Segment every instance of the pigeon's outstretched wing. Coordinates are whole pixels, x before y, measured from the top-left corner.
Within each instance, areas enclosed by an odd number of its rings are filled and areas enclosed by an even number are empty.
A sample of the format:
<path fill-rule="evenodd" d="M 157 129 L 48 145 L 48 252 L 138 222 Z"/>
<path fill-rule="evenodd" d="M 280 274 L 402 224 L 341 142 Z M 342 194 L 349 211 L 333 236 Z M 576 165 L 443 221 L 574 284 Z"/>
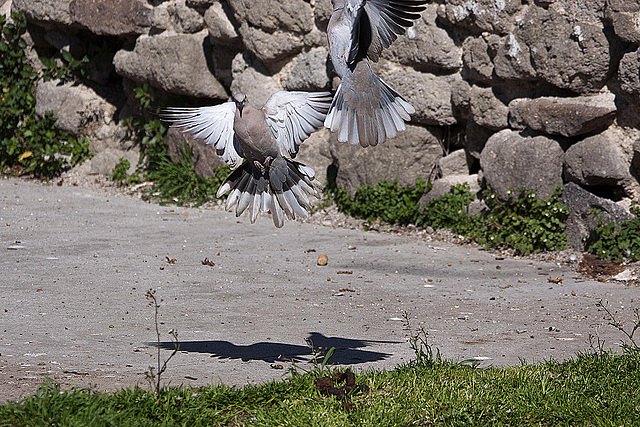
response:
<path fill-rule="evenodd" d="M 175 127 L 215 147 L 217 154 L 228 164 L 231 169 L 235 169 L 243 163 L 243 152 L 236 138 L 234 131 L 234 117 L 236 106 L 234 102 L 226 102 L 218 105 L 195 108 L 181 108 L 175 107 L 163 109 L 160 115 L 162 119 L 171 123 Z"/>
<path fill-rule="evenodd" d="M 273 135 L 279 150 L 282 155 L 294 158 L 298 151 L 300 145 L 314 132 L 323 126 L 324 121 L 332 100 L 331 93 L 325 92 L 279 91 L 271 95 L 262 109 L 267 123 Z"/>
<path fill-rule="evenodd" d="M 425 9 L 426 0 L 347 0 L 345 7 L 358 9 L 355 13 L 357 17 L 352 33 L 352 41 L 348 62 L 353 63 L 359 55 L 365 55 L 375 63 L 379 60 L 382 50 L 389 47 L 398 36 L 404 34 L 407 28 L 411 27 Z"/>

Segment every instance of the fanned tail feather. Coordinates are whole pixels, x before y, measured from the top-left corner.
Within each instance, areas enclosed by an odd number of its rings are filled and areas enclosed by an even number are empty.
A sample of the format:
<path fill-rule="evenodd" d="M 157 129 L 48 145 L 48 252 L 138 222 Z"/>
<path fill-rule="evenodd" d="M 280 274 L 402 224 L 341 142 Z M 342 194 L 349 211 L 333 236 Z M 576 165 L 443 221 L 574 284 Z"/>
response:
<path fill-rule="evenodd" d="M 313 169 L 300 163 L 277 156 L 271 163 L 264 173 L 256 168 L 251 162 L 246 161 L 228 177 L 218 190 L 218 197 L 230 191 L 225 207 L 226 211 L 232 211 L 234 207 L 236 216 L 240 216 L 244 211 L 248 210 L 251 223 L 255 222 L 260 212 L 270 212 L 275 226 L 279 228 L 283 226 L 285 216 L 290 219 L 307 217 L 311 208 L 310 196 L 320 198 L 319 187 Z"/>
<path fill-rule="evenodd" d="M 367 92 L 358 91 L 351 87 L 348 81 L 343 81 L 338 88 L 325 121 L 325 127 L 338 134 L 338 141 L 343 142 L 348 142 L 353 145 L 359 144 L 364 147 L 376 145 L 382 143 L 387 139 L 395 138 L 399 132 L 406 130 L 405 122 L 410 121 L 410 115 L 416 112 L 413 106 L 375 74 L 371 73 L 371 90 Z"/>

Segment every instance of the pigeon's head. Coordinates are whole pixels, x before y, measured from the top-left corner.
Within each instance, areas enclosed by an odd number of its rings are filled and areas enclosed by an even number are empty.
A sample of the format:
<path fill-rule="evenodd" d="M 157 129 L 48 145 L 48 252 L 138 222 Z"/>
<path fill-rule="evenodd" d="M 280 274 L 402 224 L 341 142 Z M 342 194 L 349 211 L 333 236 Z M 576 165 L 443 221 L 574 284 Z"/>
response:
<path fill-rule="evenodd" d="M 240 92 L 233 95 L 233 99 L 240 114 L 241 115 L 242 115 L 242 111 L 246 101 L 246 96 L 244 93 Z"/>

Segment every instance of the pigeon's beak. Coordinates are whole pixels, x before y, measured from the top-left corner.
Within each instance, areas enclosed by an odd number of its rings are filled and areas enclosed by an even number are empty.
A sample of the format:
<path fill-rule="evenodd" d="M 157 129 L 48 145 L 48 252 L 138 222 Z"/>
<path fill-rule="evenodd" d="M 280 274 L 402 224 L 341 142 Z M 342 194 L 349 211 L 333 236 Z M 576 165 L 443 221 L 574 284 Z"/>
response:
<path fill-rule="evenodd" d="M 244 101 L 238 102 L 237 100 L 236 102 L 236 106 L 239 112 L 240 116 L 242 116 L 243 109 L 244 105 Z"/>

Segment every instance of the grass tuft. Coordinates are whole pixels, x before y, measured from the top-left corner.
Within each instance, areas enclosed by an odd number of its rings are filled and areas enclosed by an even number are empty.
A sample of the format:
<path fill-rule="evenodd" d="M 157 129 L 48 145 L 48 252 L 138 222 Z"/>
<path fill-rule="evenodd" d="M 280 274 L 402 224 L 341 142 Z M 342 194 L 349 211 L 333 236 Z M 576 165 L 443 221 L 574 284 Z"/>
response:
<path fill-rule="evenodd" d="M 53 383 L 45 384 L 33 395 L 20 402 L 0 406 L 0 426 L 67 425 L 188 425 L 192 426 L 229 425 L 347 426 L 464 425 L 564 426 L 587 425 L 617 426 L 622 425 L 639 425 L 640 419 L 640 355 L 639 351 L 627 351 L 619 355 L 608 353 L 583 353 L 568 361 L 509 367 L 479 369 L 442 360 L 426 360 L 405 365 L 391 371 L 366 371 L 358 379 L 370 389 L 369 393 L 350 396 L 351 408 L 345 408 L 340 399 L 324 396 L 314 387 L 316 377 L 313 373 L 297 375 L 282 381 L 240 388 L 217 386 L 198 388 L 166 387 L 160 395 L 138 388 L 126 389 L 111 393 L 99 393 L 77 389 L 65 391 Z"/>

